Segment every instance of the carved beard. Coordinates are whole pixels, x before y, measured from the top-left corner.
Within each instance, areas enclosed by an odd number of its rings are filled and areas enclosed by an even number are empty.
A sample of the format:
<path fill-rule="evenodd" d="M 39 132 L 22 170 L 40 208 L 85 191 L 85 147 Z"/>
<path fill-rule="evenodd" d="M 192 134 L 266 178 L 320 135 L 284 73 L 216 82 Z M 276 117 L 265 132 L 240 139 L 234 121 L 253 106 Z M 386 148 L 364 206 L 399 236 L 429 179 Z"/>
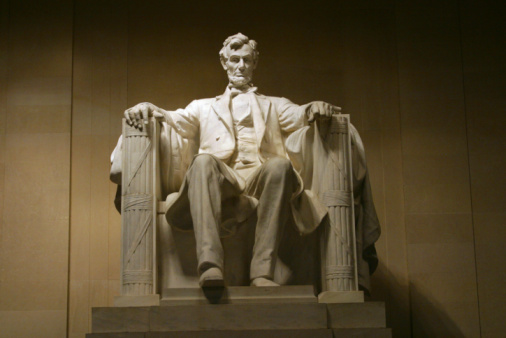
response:
<path fill-rule="evenodd" d="M 250 77 L 238 77 L 231 75 L 230 77 L 229 75 L 229 80 L 230 84 L 234 87 L 242 87 L 249 84 L 251 82 L 252 78 Z"/>

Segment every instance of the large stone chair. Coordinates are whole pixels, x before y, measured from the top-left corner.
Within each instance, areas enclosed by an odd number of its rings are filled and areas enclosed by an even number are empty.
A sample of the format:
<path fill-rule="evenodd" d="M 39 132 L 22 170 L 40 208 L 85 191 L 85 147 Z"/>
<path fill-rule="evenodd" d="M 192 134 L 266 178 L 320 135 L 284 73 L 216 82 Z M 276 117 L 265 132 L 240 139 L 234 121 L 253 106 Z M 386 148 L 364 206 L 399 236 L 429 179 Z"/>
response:
<path fill-rule="evenodd" d="M 304 181 L 305 188 L 318 197 L 328 209 L 328 215 L 313 234 L 301 236 L 291 224 L 286 224 L 277 259 L 274 281 L 282 285 L 313 285 L 322 302 L 364 299 L 360 290 L 369 291 L 369 277 L 376 267 L 377 261 L 374 243 L 381 232 L 372 200 L 362 141 L 356 129 L 350 124 L 348 115 L 334 115 L 327 123 L 321 122 L 302 128 L 289 136 L 285 144 L 293 165 Z M 119 185 L 115 203 L 122 216 L 122 247 L 121 294 L 116 305 L 155 304 L 164 290 L 180 288 L 199 288 L 194 233 L 175 230 L 167 223 L 165 216 L 166 206 L 181 186 L 185 173 L 198 147 L 190 141 L 182 138 L 167 124 L 153 120 L 141 131 L 129 126 L 123 120 L 123 133 L 112 155 L 111 180 Z M 225 282 L 227 286 L 249 286 L 249 264 L 251 258 L 256 220 L 254 216 L 232 228 L 237 231 L 222 238 L 225 254 Z"/>

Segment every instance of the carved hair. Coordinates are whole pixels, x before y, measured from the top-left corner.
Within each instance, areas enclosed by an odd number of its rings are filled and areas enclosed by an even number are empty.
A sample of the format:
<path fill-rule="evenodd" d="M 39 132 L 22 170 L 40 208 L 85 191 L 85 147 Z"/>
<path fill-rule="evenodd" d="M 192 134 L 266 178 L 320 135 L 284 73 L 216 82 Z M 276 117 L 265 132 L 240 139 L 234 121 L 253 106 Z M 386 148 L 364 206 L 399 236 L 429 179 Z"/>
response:
<path fill-rule="evenodd" d="M 237 34 L 230 36 L 224 41 L 223 46 L 219 53 L 222 64 L 228 60 L 228 46 L 232 50 L 236 50 L 241 48 L 245 44 L 249 45 L 253 50 L 252 54 L 255 62 L 257 62 L 259 53 L 257 49 L 257 42 L 254 40 L 250 40 L 248 37 L 241 33 L 237 33 Z"/>

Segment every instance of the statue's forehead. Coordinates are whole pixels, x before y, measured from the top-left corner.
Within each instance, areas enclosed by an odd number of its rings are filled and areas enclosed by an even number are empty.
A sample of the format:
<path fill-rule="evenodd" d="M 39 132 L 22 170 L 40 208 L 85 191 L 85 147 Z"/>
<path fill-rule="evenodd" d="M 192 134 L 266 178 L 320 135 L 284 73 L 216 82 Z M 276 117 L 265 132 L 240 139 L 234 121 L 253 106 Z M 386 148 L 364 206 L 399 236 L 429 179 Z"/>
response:
<path fill-rule="evenodd" d="M 253 55 L 253 50 L 250 45 L 244 44 L 238 49 L 234 49 L 230 48 L 230 46 L 228 47 L 229 51 L 229 56 L 238 55 L 240 56 Z"/>

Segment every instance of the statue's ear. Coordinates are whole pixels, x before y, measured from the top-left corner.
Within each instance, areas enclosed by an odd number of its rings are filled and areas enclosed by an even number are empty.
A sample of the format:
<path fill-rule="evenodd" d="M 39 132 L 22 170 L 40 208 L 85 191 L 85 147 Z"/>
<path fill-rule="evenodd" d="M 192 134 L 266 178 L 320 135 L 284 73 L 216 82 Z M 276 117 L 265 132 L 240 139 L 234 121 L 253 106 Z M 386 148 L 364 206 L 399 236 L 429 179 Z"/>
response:
<path fill-rule="evenodd" d="M 227 60 L 226 58 L 222 56 L 221 58 L 220 56 L 220 61 L 224 70 L 227 70 L 226 62 Z"/>

